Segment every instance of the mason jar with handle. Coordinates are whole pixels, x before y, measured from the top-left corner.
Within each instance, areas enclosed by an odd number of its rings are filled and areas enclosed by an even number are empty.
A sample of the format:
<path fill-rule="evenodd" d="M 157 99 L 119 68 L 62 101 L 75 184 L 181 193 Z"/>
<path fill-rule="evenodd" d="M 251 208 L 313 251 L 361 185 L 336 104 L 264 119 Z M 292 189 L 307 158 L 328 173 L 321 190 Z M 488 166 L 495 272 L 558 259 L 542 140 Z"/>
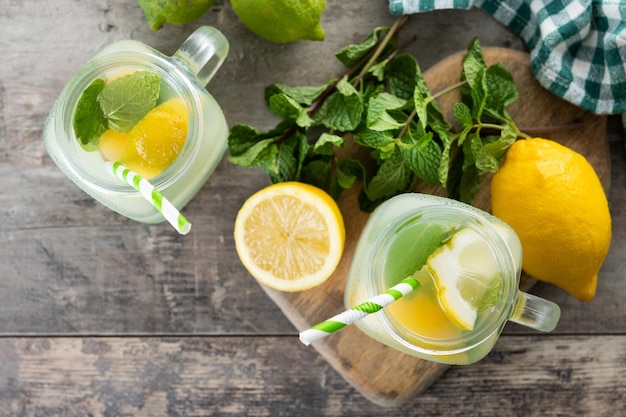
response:
<path fill-rule="evenodd" d="M 499 219 L 475 207 L 446 198 L 416 193 L 408 193 L 394 197 L 381 205 L 372 213 L 359 239 L 348 275 L 345 293 L 345 304 L 348 309 L 382 293 L 412 273 L 422 285 L 383 309 L 356 322 L 359 329 L 372 338 L 404 353 L 432 361 L 450 364 L 469 364 L 480 360 L 490 352 L 507 322 L 512 321 L 531 328 L 546 332 L 554 329 L 560 317 L 560 309 L 555 303 L 519 290 L 522 256 L 521 243 L 513 230 Z M 448 263 L 450 273 L 465 273 L 460 266 L 471 264 L 480 269 L 494 271 L 499 278 L 496 296 L 488 307 L 479 312 L 473 329 L 460 329 L 441 307 L 440 292 L 447 289 L 440 288 L 430 272 L 422 267 L 426 259 L 439 246 L 452 241 L 447 233 L 458 233 L 468 228 L 476 238 L 468 243 L 467 250 L 459 253 L 459 264 Z M 470 290 L 466 286 L 456 289 L 462 294 Z"/>
<path fill-rule="evenodd" d="M 187 137 L 176 159 L 162 172 L 150 179 L 151 184 L 179 210 L 189 202 L 208 179 L 222 159 L 227 147 L 228 128 L 223 112 L 216 101 L 205 88 L 225 59 L 229 50 L 228 40 L 214 27 L 202 26 L 192 33 L 172 56 L 167 56 L 141 42 L 133 40 L 122 40 L 105 47 L 71 78 L 55 103 L 45 123 L 43 137 L 47 152 L 60 169 L 80 188 L 105 206 L 131 219 L 145 223 L 159 223 L 165 220 L 162 214 L 131 186 L 121 181 L 105 168 L 105 162 L 99 152 L 89 152 L 83 149 L 76 137 L 73 122 L 77 104 L 83 92 L 97 79 L 106 79 L 137 71 L 147 71 L 159 75 L 161 83 L 159 100 L 175 97 L 181 98 L 188 113 Z"/>

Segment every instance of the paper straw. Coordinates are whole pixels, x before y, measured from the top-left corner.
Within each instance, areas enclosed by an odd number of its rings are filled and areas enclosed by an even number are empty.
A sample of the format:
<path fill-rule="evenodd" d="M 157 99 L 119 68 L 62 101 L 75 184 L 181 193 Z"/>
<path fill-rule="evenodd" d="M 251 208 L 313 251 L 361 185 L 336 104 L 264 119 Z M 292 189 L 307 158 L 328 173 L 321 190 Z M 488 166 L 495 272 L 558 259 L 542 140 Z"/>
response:
<path fill-rule="evenodd" d="M 312 327 L 304 331 L 299 334 L 300 341 L 307 346 L 313 342 L 319 340 L 340 329 L 384 308 L 394 301 L 416 289 L 420 284 L 415 278 L 408 277 L 388 290 L 358 305 Z"/>
<path fill-rule="evenodd" d="M 168 200 L 148 181 L 136 173 L 130 170 L 120 163 L 116 162 L 106 161 L 107 168 L 120 179 L 132 186 L 163 215 L 166 220 L 181 234 L 185 235 L 191 230 L 191 224 L 178 210 L 172 203 Z"/>

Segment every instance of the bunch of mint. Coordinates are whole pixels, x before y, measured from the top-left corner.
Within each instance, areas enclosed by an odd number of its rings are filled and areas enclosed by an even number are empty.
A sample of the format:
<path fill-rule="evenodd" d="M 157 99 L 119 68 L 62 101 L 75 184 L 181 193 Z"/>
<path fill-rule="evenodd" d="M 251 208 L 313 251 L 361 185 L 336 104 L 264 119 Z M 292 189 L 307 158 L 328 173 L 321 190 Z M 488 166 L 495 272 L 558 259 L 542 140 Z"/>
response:
<path fill-rule="evenodd" d="M 448 189 L 449 197 L 471 203 L 479 185 L 486 173 L 496 171 L 507 148 L 522 134 L 504 108 L 517 99 L 518 92 L 509 71 L 500 64 L 486 66 L 478 39 L 470 42 L 458 83 L 435 96 L 426 84 L 417 61 L 412 55 L 399 52 L 397 45 L 397 33 L 403 22 L 399 20 L 391 27 L 378 27 L 359 44 L 349 45 L 335 55 L 348 69 L 342 77 L 317 87 L 291 87 L 279 84 L 267 87 L 265 93 L 267 106 L 282 119 L 270 132 L 260 132 L 251 126 L 237 125 L 231 129 L 228 141 L 231 162 L 246 167 L 260 167 L 268 174 L 272 182 L 297 181 L 309 183 L 325 190 L 337 199 L 344 190 L 361 181 L 364 188 L 359 197 L 360 208 L 367 213 L 384 201 L 400 193 L 412 191 L 418 178 L 432 185 L 441 185 Z M 454 114 L 462 127 L 456 132 L 440 110 L 435 98 L 456 88 L 461 89 L 462 101 L 454 105 Z M 374 169 L 367 170 L 361 160 L 338 157 L 338 148 L 345 146 L 348 139 L 370 151 Z"/>
<path fill-rule="evenodd" d="M 77 140 L 86 151 L 93 151 L 97 150 L 100 135 L 109 128 L 119 132 L 127 132 L 152 109 L 155 107 L 160 93 L 160 75 L 147 71 L 138 71 L 116 78 L 106 83 L 101 79 L 94 80 L 83 92 L 80 97 L 74 114 L 73 125 Z"/>

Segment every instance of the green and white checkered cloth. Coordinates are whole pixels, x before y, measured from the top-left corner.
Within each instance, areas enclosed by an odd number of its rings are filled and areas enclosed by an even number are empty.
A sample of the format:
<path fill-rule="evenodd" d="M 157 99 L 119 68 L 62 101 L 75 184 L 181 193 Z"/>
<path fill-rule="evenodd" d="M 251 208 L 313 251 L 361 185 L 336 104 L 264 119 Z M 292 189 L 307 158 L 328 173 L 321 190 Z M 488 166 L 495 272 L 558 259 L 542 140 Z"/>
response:
<path fill-rule="evenodd" d="M 395 15 L 409 14 L 444 9 L 467 9 L 474 7 L 484 10 L 519 36 L 526 42 L 530 50 L 531 68 L 539 83 L 556 95 L 580 107 L 598 114 L 617 114 L 626 112 L 626 0 L 414 0 L 389 0 L 390 12 Z"/>

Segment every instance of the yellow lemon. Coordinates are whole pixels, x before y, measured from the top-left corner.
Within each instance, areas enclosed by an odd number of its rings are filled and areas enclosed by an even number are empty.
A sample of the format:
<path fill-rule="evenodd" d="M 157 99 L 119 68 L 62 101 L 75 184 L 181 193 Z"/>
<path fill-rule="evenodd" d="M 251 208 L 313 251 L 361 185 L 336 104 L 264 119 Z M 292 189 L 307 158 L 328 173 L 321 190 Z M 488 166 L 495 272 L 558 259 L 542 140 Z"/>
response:
<path fill-rule="evenodd" d="M 460 328 L 467 330 L 473 330 L 479 312 L 488 307 L 496 304 L 498 298 L 501 282 L 501 274 L 495 259 L 487 242 L 475 230 L 467 228 L 456 232 L 450 240 L 431 254 L 426 264 L 427 269 L 433 278 L 436 286 L 439 303 L 450 321 Z"/>
<path fill-rule="evenodd" d="M 231 0 L 231 4 L 240 21 L 253 32 L 259 36 L 269 41 L 282 43 L 305 39 L 306 40 L 323 40 L 325 36 L 320 20 L 326 6 L 326 0 Z"/>
<path fill-rule="evenodd" d="M 284 182 L 268 186 L 257 192 L 244 203 L 237 216 L 234 229 L 234 238 L 237 252 L 243 264 L 253 277 L 269 287 L 283 291 L 301 291 L 320 284 L 329 278 L 335 270 L 342 256 L 345 240 L 345 230 L 342 216 L 336 203 L 329 195 L 319 188 L 299 182 Z"/>
<path fill-rule="evenodd" d="M 157 175 L 167 168 L 178 156 L 184 145 L 187 136 L 188 124 L 188 114 L 183 100 L 179 98 L 172 98 L 157 106 L 149 112 L 128 132 L 128 137 L 120 157 L 119 161 L 138 174 L 146 178 L 150 178 Z"/>
<path fill-rule="evenodd" d="M 523 256 L 522 268 L 530 275 L 536 279 L 554 284 L 565 290 L 581 301 L 589 301 L 595 296 L 598 274 L 608 252 L 611 239 L 611 219 L 607 199 L 599 179 L 593 168 L 582 155 L 551 140 L 536 138 L 517 141 L 510 147 L 498 172 L 494 174 L 491 185 L 491 201 L 493 214 L 508 223 L 518 235 L 522 244 Z"/>

